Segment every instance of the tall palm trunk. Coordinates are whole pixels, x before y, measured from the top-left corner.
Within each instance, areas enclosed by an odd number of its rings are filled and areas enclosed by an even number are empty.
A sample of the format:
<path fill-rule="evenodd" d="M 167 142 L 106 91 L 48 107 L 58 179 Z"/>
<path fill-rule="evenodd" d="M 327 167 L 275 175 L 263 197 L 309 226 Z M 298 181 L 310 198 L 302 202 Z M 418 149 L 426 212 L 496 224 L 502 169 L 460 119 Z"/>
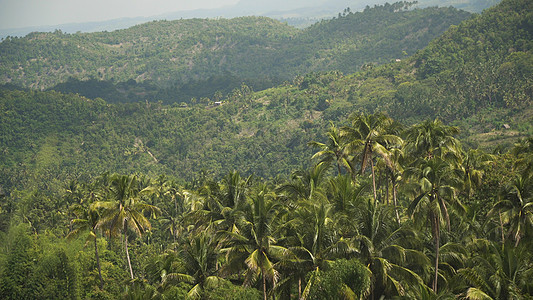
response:
<path fill-rule="evenodd" d="M 435 241 L 436 256 L 435 259 L 435 270 L 433 286 L 433 290 L 436 294 L 437 292 L 438 273 L 439 259 L 439 238 L 436 238 Z"/>
<path fill-rule="evenodd" d="M 372 159 L 370 160 L 371 166 L 372 177 L 373 187 L 373 193 L 375 202 L 377 203 L 377 192 L 376 188 L 375 173 L 374 168 L 373 161 Z"/>
<path fill-rule="evenodd" d="M 499 212 L 499 217 L 500 225 L 501 235 L 502 245 L 505 244 L 505 240 L 503 224 L 502 215 L 500 210 Z"/>
<path fill-rule="evenodd" d="M 301 291 L 302 285 L 302 279 L 300 276 L 298 279 L 298 299 L 302 299 L 302 291 L 301 293 L 302 289 Z"/>
<path fill-rule="evenodd" d="M 388 178 L 386 176 L 385 182 L 386 180 L 386 187 L 385 198 L 385 202 L 388 206 L 389 204 L 389 199 L 390 195 L 389 186 L 390 185 L 389 182 Z"/>
<path fill-rule="evenodd" d="M 392 188 L 393 202 L 395 209 L 396 218 L 398 223 L 399 226 L 400 224 L 400 218 L 398 210 L 397 199 L 397 195 L 396 180 L 392 180 Z"/>
<path fill-rule="evenodd" d="M 267 300 L 266 285 L 266 279 L 263 268 L 262 271 L 262 276 L 263 292 L 264 300 Z"/>
<path fill-rule="evenodd" d="M 432 212 L 430 217 L 432 220 L 433 233 L 435 250 L 435 271 L 433 285 L 433 290 L 436 294 L 437 293 L 438 285 L 437 287 L 438 279 L 439 260 L 440 240 L 440 225 L 438 217 L 433 213 Z"/>
<path fill-rule="evenodd" d="M 97 264 L 99 274 L 100 284 L 100 289 L 103 289 L 103 280 L 101 272 L 101 267 L 99 257 L 97 244 L 97 240 L 96 235 L 94 239 L 95 253 Z"/>
<path fill-rule="evenodd" d="M 124 239 L 126 255 L 129 269 L 132 281 L 134 278 L 134 277 L 131 264 L 128 248 L 128 244 L 127 229 L 127 222 L 124 228 Z"/>

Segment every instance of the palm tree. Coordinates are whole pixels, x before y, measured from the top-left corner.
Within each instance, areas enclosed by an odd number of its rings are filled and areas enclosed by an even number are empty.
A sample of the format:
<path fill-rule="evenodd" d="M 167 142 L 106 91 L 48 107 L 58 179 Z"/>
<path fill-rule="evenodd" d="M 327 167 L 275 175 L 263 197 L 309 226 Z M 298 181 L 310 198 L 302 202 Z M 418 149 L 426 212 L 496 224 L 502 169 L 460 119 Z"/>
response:
<path fill-rule="evenodd" d="M 515 144 L 511 152 L 517 159 L 515 163 L 515 169 L 521 170 L 523 177 L 528 177 L 533 175 L 533 137 L 530 137 L 526 139 L 522 139 L 517 143 Z"/>
<path fill-rule="evenodd" d="M 493 208 L 489 213 L 489 215 L 493 215 L 494 213 L 504 211 L 499 215 L 502 220 L 502 225 L 506 224 L 510 224 L 508 235 L 512 237 L 515 241 L 515 246 L 518 246 L 523 236 L 526 235 L 533 225 L 533 177 L 524 178 L 518 173 L 513 180 L 503 191 L 501 195 L 503 199 L 496 203 Z"/>
<path fill-rule="evenodd" d="M 454 137 L 459 131 L 457 127 L 445 126 L 440 120 L 436 119 L 432 121 L 428 120 L 413 126 L 406 131 L 406 143 L 404 148 L 408 167 L 404 172 L 404 177 L 411 181 L 405 185 L 407 193 L 413 195 L 413 200 L 407 210 L 412 217 L 416 212 L 421 218 L 416 219 L 429 220 L 435 249 L 435 260 L 433 286 L 433 290 L 436 294 L 438 277 L 441 222 L 445 223 L 448 230 L 450 229 L 450 217 L 448 211 L 449 204 L 455 204 L 458 209 L 465 210 L 456 197 L 456 192 L 463 184 L 462 179 L 457 176 L 462 157 L 461 145 Z"/>
<path fill-rule="evenodd" d="M 86 238 L 86 246 L 91 240 L 94 242 L 95 252 L 95 256 L 97 264 L 100 282 L 100 289 L 104 288 L 103 287 L 103 281 L 99 256 L 98 252 L 97 235 L 97 227 L 100 217 L 98 212 L 93 206 L 85 207 L 80 205 L 76 205 L 73 209 L 77 217 L 71 221 L 71 227 L 73 228 L 69 234 L 67 235 L 67 239 L 71 239 L 78 236 L 85 231 L 89 232 Z"/>
<path fill-rule="evenodd" d="M 454 169 L 449 163 L 438 157 L 434 157 L 428 160 L 421 160 L 417 166 L 406 169 L 404 175 L 412 181 L 404 187 L 406 187 L 407 192 L 413 195 L 413 199 L 408 208 L 409 215 L 415 216 L 415 219 L 429 221 L 435 249 L 435 255 L 434 276 L 432 289 L 437 294 L 437 287 L 439 264 L 440 234 L 441 230 L 441 223 L 445 223 L 447 229 L 450 230 L 450 221 L 449 208 L 450 204 L 454 204 L 456 208 L 463 210 L 465 209 L 456 197 L 456 190 L 462 183 Z"/>
<path fill-rule="evenodd" d="M 484 169 L 488 166 L 494 162 L 494 156 L 486 153 L 480 149 L 469 149 L 464 155 L 462 162 L 459 166 L 464 185 L 463 189 L 469 198 L 472 194 L 474 189 L 481 186 L 483 175 L 484 177 Z"/>
<path fill-rule="evenodd" d="M 216 235 L 212 231 L 212 226 L 208 226 L 207 230 L 194 235 L 189 235 L 186 241 L 179 252 L 173 251 L 169 251 L 160 256 L 150 268 L 153 278 L 160 274 L 160 289 L 165 290 L 174 283 L 181 282 L 189 283 L 193 285 L 188 294 L 188 298 L 193 299 L 201 299 L 205 288 L 208 287 L 215 287 L 223 279 L 217 276 L 218 258 L 218 252 Z"/>
<path fill-rule="evenodd" d="M 247 195 L 251 185 L 252 175 L 244 179 L 240 176 L 239 171 L 230 172 L 219 182 L 211 181 L 207 181 L 199 188 L 198 192 L 183 190 L 184 201 L 195 207 L 191 207 L 188 214 L 183 219 L 196 225 L 194 230 L 205 230 L 205 224 L 211 224 L 220 231 L 224 231 L 231 230 L 241 216 L 242 212 L 247 207 Z"/>
<path fill-rule="evenodd" d="M 278 192 L 286 195 L 294 202 L 304 199 L 316 201 L 326 201 L 325 186 L 326 180 L 325 180 L 329 165 L 325 162 L 320 162 L 306 170 L 293 172 L 291 182 L 281 185 L 277 190 Z"/>
<path fill-rule="evenodd" d="M 70 206 L 74 204 L 83 204 L 84 199 L 84 195 L 83 185 L 76 180 L 70 180 L 65 190 L 65 195 L 64 193 L 63 199 L 64 203 L 61 205 Z M 72 231 L 72 224 L 73 226 L 72 222 L 69 226 L 69 231 Z M 68 212 L 69 214 L 69 219 L 70 217 L 71 209 L 70 211 L 70 208 Z"/>
<path fill-rule="evenodd" d="M 399 207 L 397 197 L 397 193 L 400 180 L 404 170 L 402 164 L 400 163 L 404 157 L 404 151 L 399 148 L 394 148 L 390 150 L 390 156 L 384 157 L 383 161 L 385 165 L 385 171 L 386 175 L 390 181 L 390 184 L 392 188 L 392 194 L 393 204 L 395 208 L 395 213 L 398 224 L 400 224 L 400 220 Z M 388 186 L 387 189 L 387 205 L 389 202 L 389 198 Z"/>
<path fill-rule="evenodd" d="M 307 203 L 301 203 L 299 208 L 296 212 L 294 220 L 300 229 L 300 234 L 302 242 L 302 246 L 309 251 L 313 260 L 313 267 L 323 267 L 323 263 L 331 257 L 330 255 L 331 248 L 335 243 L 337 238 L 331 213 L 331 205 L 323 203 L 311 203 L 308 201 L 304 201 Z"/>
<path fill-rule="evenodd" d="M 428 160 L 436 156 L 449 162 L 459 163 L 461 156 L 461 147 L 459 141 L 453 137 L 459 133 L 459 129 L 456 127 L 444 125 L 439 119 L 432 120 L 427 120 L 413 126 L 406 131 L 406 138 L 405 153 L 412 162 L 416 162 L 417 159 L 423 159 Z"/>
<path fill-rule="evenodd" d="M 224 233 L 225 238 L 221 252 L 226 254 L 226 264 L 221 271 L 224 274 L 232 273 L 242 269 L 245 269 L 244 285 L 251 285 L 256 279 L 261 278 L 262 282 L 263 297 L 267 300 L 267 279 L 275 287 L 279 274 L 275 267 L 274 259 L 278 259 L 285 253 L 287 253 L 287 249 L 276 244 L 276 240 L 274 236 L 276 225 L 281 209 L 278 202 L 272 199 L 275 195 L 269 192 L 266 186 L 260 184 L 250 197 L 251 204 L 242 212 L 242 216 L 232 228 Z"/>
<path fill-rule="evenodd" d="M 409 290 L 418 286 L 425 286 L 421 277 L 410 268 L 416 268 L 422 271 L 429 265 L 429 260 L 426 255 L 415 249 L 420 240 L 418 232 L 406 224 L 399 226 L 392 216 L 393 212 L 392 207 L 367 200 L 366 205 L 360 206 L 355 217 L 358 234 L 352 240 L 358 250 L 361 262 L 367 266 L 372 274 L 371 299 L 375 296 L 382 296 L 391 297 L 395 295 L 404 296 Z"/>
<path fill-rule="evenodd" d="M 342 135 L 347 141 L 347 148 L 349 152 L 354 154 L 352 161 L 359 163 L 360 167 L 359 174 L 363 174 L 369 164 L 371 169 L 373 186 L 374 198 L 377 202 L 377 194 L 374 165 L 373 159 L 376 153 L 381 157 L 386 157 L 390 156 L 390 152 L 388 148 L 402 143 L 402 139 L 396 135 L 399 128 L 393 120 L 387 116 L 381 113 L 367 115 L 363 114 L 351 116 L 352 126 L 342 127 Z"/>
<path fill-rule="evenodd" d="M 161 225 L 161 230 L 164 231 L 168 232 L 172 237 L 173 246 L 176 247 L 177 245 L 177 238 L 179 234 L 183 231 L 183 226 L 182 217 L 181 215 L 175 216 L 171 214 L 164 210 L 162 210 L 162 215 L 159 220 L 161 220 L 159 222 Z"/>
<path fill-rule="evenodd" d="M 239 171 L 229 172 L 222 180 L 222 192 L 224 200 L 224 206 L 234 208 L 239 208 L 245 201 L 245 196 L 252 179 L 252 175 L 245 179 L 241 178 Z"/>
<path fill-rule="evenodd" d="M 201 296 L 204 286 L 214 286 L 222 279 L 215 275 L 217 271 L 218 256 L 216 239 L 214 234 L 208 230 L 207 230 L 191 237 L 180 254 L 184 263 L 184 267 L 187 273 L 191 275 L 194 279 L 194 284 L 195 284 L 189 293 L 190 296 Z"/>
<path fill-rule="evenodd" d="M 141 198 L 141 195 L 151 191 L 151 189 L 140 190 L 138 179 L 136 175 L 119 175 L 117 174 L 110 177 L 111 182 L 109 188 L 109 193 L 107 201 L 99 201 L 93 204 L 95 209 L 103 209 L 102 214 L 95 228 L 102 228 L 108 232 L 109 236 L 115 236 L 122 234 L 124 238 L 124 245 L 130 274 L 132 281 L 134 278 L 128 247 L 128 232 L 131 230 L 140 235 L 151 228 L 149 220 L 144 216 L 144 212 L 150 212 L 154 218 L 160 211 L 157 207 L 144 203 Z"/>
<path fill-rule="evenodd" d="M 288 221 L 281 227 L 285 234 L 283 240 L 285 245 L 290 252 L 279 263 L 281 269 L 285 271 L 282 283 L 286 285 L 285 290 L 289 289 L 292 282 L 298 281 L 298 296 L 302 298 L 302 282 L 308 273 L 323 269 L 332 259 L 354 257 L 356 251 L 341 234 L 349 236 L 350 232 L 345 231 L 341 222 L 346 225 L 354 222 L 349 216 L 356 201 L 360 196 L 362 188 L 354 185 L 348 175 L 340 175 L 338 180 L 331 180 L 332 187 L 337 188 L 333 191 L 338 198 L 335 204 L 328 203 L 327 198 L 321 200 L 301 198 L 296 201 L 295 210 L 291 210 L 287 216 Z M 308 290 L 314 281 L 309 279 L 304 289 Z"/>
<path fill-rule="evenodd" d="M 324 240 L 329 240 L 329 233 L 333 233 L 331 226 L 331 206 L 328 202 L 327 195 L 328 182 L 326 175 L 330 165 L 327 161 L 322 161 L 306 170 L 294 172 L 291 181 L 280 185 L 277 189 L 280 199 L 287 199 L 285 204 L 290 211 L 279 230 L 284 232 L 281 237 L 283 245 L 287 247 L 289 251 L 278 265 L 285 272 L 279 290 L 286 293 L 290 289 L 290 285 L 296 281 L 298 282 L 298 293 L 300 298 L 302 294 L 302 282 L 308 272 L 322 264 L 323 253 L 316 255 L 331 244 Z M 348 199 L 339 199 L 339 205 L 343 206 L 341 202 Z"/>
<path fill-rule="evenodd" d="M 297 283 L 298 299 L 302 299 L 302 284 L 307 274 L 313 270 L 315 261 L 313 256 L 306 247 L 298 246 L 287 246 L 287 252 L 276 265 L 280 275 L 280 279 L 276 287 L 276 291 L 281 299 L 291 298 L 292 285 Z"/>
<path fill-rule="evenodd" d="M 174 247 L 176 247 L 177 237 L 184 229 L 184 223 L 183 221 L 185 216 L 189 211 L 189 207 L 186 207 L 185 201 L 185 197 L 177 183 L 165 179 L 164 176 L 160 176 L 157 181 L 157 182 L 154 194 L 159 200 L 159 206 L 163 213 L 160 223 L 164 231 L 168 231 L 172 237 Z M 167 205 L 172 203 L 172 206 Z"/>
<path fill-rule="evenodd" d="M 320 162 L 330 163 L 334 160 L 337 166 L 338 174 L 341 174 L 341 166 L 346 168 L 351 171 L 350 165 L 347 159 L 345 148 L 346 145 L 343 139 L 342 139 L 340 130 L 330 121 L 330 127 L 327 132 L 327 140 L 326 144 L 314 141 L 308 143 L 308 145 L 320 149 L 320 151 L 316 152 L 311 159 L 320 158 Z"/>
<path fill-rule="evenodd" d="M 352 213 L 351 209 L 355 207 L 359 201 L 365 194 L 367 187 L 366 183 L 355 182 L 351 179 L 349 175 L 340 175 L 330 179 L 327 193 L 329 201 L 333 206 L 335 213 L 342 213 L 348 215 Z"/>
<path fill-rule="evenodd" d="M 521 245 L 517 247 L 507 242 L 502 245 L 498 243 L 483 239 L 479 239 L 472 242 L 469 246 L 470 250 L 473 254 L 467 263 L 468 267 L 458 270 L 458 275 L 466 284 L 464 293 L 467 299 L 529 299 L 526 295 L 532 296 L 530 290 L 528 294 L 527 288 L 533 275 L 533 271 L 531 268 L 532 259 L 527 247 Z"/>

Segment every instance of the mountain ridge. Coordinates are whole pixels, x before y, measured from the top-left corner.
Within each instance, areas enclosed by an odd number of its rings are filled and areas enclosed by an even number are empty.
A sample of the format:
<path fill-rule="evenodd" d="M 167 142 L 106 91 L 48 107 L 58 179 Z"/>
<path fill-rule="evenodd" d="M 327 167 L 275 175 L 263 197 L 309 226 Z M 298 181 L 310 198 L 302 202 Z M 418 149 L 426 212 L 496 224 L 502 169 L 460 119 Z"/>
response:
<path fill-rule="evenodd" d="M 245 11 L 237 5 L 212 9 L 203 9 L 187 10 L 167 13 L 150 17 L 127 17 L 114 19 L 100 22 L 94 21 L 41 26 L 23 27 L 0 29 L 0 38 L 3 39 L 9 36 L 13 36 L 22 37 L 32 32 L 52 32 L 56 30 L 60 30 L 67 33 L 109 31 L 124 29 L 139 24 L 156 20 L 171 20 L 193 18 L 216 18 L 220 17 L 229 18 L 238 17 L 248 15 L 256 15 L 265 16 L 287 22 L 291 25 L 298 27 L 305 27 L 313 24 L 322 19 L 329 19 L 336 16 L 338 12 L 348 7 L 353 11 L 362 11 L 366 5 L 380 5 L 385 3 L 385 1 L 375 1 L 371 3 L 366 3 L 340 0 L 337 5 L 331 7 L 331 2 L 323 3 L 325 2 L 316 3 L 321 5 L 310 6 L 305 2 L 307 5 L 291 9 L 284 9 L 283 6 L 272 6 L 262 13 L 252 8 Z M 418 7 L 422 8 L 432 6 L 437 6 L 444 7 L 451 6 L 474 13 L 478 13 L 487 8 L 499 3 L 500 0 L 491 0 L 487 1 L 475 0 L 462 1 L 452 0 L 441 1 L 429 0 L 420 0 Z"/>
<path fill-rule="evenodd" d="M 354 72 L 367 63 L 382 63 L 413 53 L 450 26 L 470 17 L 468 13 L 449 8 L 432 8 L 408 10 L 389 5 L 371 8 L 357 13 L 348 12 L 333 20 L 323 21 L 304 30 L 299 30 L 274 20 L 263 17 L 243 17 L 231 19 L 194 19 L 152 22 L 117 31 L 86 34 L 66 34 L 59 31 L 52 33 L 34 33 L 22 38 L 11 38 L 0 43 L 0 82 L 38 89 L 50 88 L 72 77 L 82 80 L 92 79 L 125 82 L 132 79 L 138 82 L 149 80 L 161 87 L 208 79 L 228 72 L 242 79 L 254 79 L 269 78 L 278 83 L 289 80 L 296 75 L 316 71 L 339 69 L 346 73 Z"/>

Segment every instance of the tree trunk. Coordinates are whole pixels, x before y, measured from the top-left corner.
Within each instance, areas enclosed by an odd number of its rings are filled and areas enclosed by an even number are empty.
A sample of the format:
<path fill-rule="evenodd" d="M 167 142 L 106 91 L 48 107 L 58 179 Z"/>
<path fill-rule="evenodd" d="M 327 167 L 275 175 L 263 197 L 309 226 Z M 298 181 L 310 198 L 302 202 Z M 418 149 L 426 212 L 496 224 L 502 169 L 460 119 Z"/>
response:
<path fill-rule="evenodd" d="M 388 206 L 389 204 L 389 184 L 390 186 L 388 178 L 386 178 L 386 191 L 385 195 L 386 195 L 385 202 Z M 392 180 L 391 181 L 392 183 Z"/>
<path fill-rule="evenodd" d="M 97 244 L 97 240 L 96 235 L 94 239 L 95 252 L 95 256 L 96 258 L 99 275 L 100 283 L 100 289 L 103 289 L 103 278 L 102 278 L 100 262 L 99 257 Z"/>
<path fill-rule="evenodd" d="M 505 240 L 503 224 L 502 218 L 501 211 L 499 211 L 499 217 L 501 233 L 502 245 L 505 244 Z"/>
<path fill-rule="evenodd" d="M 432 221 L 434 224 L 434 232 L 435 254 L 435 270 L 433 286 L 433 290 L 436 295 L 437 293 L 438 285 L 437 287 L 438 279 L 439 258 L 440 238 L 440 229 L 438 217 L 436 215 L 432 214 L 431 219 L 432 217 Z"/>
<path fill-rule="evenodd" d="M 264 272 L 264 270 L 262 270 L 262 276 L 263 290 L 264 300 L 267 300 L 266 285 L 266 278 Z"/>
<path fill-rule="evenodd" d="M 127 226 L 125 226 L 124 238 L 125 246 L 126 255 L 129 269 L 132 281 L 134 278 L 131 263 L 128 248 L 128 239 L 126 234 Z"/>
<path fill-rule="evenodd" d="M 372 177 L 373 187 L 373 193 L 375 202 L 377 203 L 377 194 L 376 187 L 375 174 L 374 169 L 373 160 L 370 160 L 371 166 Z"/>
<path fill-rule="evenodd" d="M 337 167 L 338 171 L 338 175 L 341 175 L 341 169 L 340 160 L 341 160 L 343 155 L 337 152 L 335 154 Z"/>
<path fill-rule="evenodd" d="M 302 299 L 301 289 L 302 287 L 302 279 L 300 276 L 298 279 L 298 299 Z"/>
<path fill-rule="evenodd" d="M 439 238 L 436 238 L 435 241 L 436 254 L 435 261 L 435 272 L 433 286 L 433 290 L 436 294 L 437 292 L 437 288 L 438 274 L 439 256 Z"/>
<path fill-rule="evenodd" d="M 175 211 L 175 217 L 179 216 L 178 215 L 178 210 L 177 205 L 178 207 L 177 202 L 177 197 L 175 194 L 173 197 L 174 201 Z"/>
<path fill-rule="evenodd" d="M 399 226 L 400 224 L 400 218 L 398 210 L 397 200 L 397 196 L 396 185 L 395 180 L 392 181 L 392 185 L 393 203 L 395 208 L 395 212 L 398 224 Z"/>

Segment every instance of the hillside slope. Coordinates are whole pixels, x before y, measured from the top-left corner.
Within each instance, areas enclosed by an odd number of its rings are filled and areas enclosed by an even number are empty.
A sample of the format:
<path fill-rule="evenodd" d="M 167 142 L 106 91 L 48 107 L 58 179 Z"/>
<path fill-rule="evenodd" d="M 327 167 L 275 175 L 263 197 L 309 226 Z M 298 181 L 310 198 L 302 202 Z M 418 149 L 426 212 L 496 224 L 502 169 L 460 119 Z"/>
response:
<path fill-rule="evenodd" d="M 1 183 L 8 190 L 23 184 L 53 184 L 57 178 L 99 173 L 104 171 L 131 172 L 140 171 L 150 174 L 165 173 L 190 180 L 204 171 L 219 175 L 237 169 L 246 174 L 275 177 L 308 164 L 311 151 L 306 144 L 312 140 L 323 140 L 322 136 L 331 122 L 342 126 L 350 114 L 360 112 L 384 112 L 407 125 L 436 117 L 459 126 L 468 145 L 494 147 L 503 142 L 512 143 L 519 137 L 533 134 L 532 85 L 533 72 L 531 54 L 531 2 L 522 0 L 505 0 L 498 6 L 449 30 L 427 48 L 440 50 L 423 50 L 411 58 L 380 66 L 368 66 L 362 71 L 346 76 L 339 72 L 311 73 L 271 89 L 254 92 L 245 84 L 225 97 L 221 106 L 215 106 L 210 99 L 186 106 L 144 102 L 131 104 L 109 104 L 101 99 L 89 99 L 75 95 L 65 95 L 57 92 L 15 91 L 3 90 L 0 96 L 0 150 L 2 154 Z M 430 72 L 429 67 L 440 61 L 454 61 Z M 501 20 L 500 25 L 488 26 L 496 19 Z M 473 73 L 463 77 L 457 75 L 469 70 Z M 472 47 L 457 41 L 472 41 Z M 489 66 L 495 73 L 484 73 Z M 444 50 L 465 47 L 462 51 Z M 502 129 L 506 123 L 511 129 Z M 488 43 L 492 38 L 498 43 Z"/>
<path fill-rule="evenodd" d="M 469 13 L 450 8 L 405 10 L 403 4 L 373 7 L 359 13 L 349 13 L 332 20 L 322 22 L 304 30 L 299 30 L 274 20 L 262 17 L 246 17 L 231 19 L 196 19 L 152 22 L 113 32 L 66 34 L 59 31 L 52 33 L 33 33 L 23 38 L 8 38 L 0 44 L 0 83 L 9 83 L 36 89 L 50 88 L 72 77 L 82 80 L 94 79 L 111 81 L 115 83 L 133 80 L 140 82 L 150 81 L 161 87 L 180 85 L 193 81 L 205 81 L 211 77 L 229 75 L 257 82 L 271 78 L 273 83 L 289 79 L 298 74 L 303 74 L 313 71 L 323 71 L 339 68 L 344 72 L 354 72 L 366 63 L 381 63 L 412 54 L 449 27 L 469 17 Z"/>

